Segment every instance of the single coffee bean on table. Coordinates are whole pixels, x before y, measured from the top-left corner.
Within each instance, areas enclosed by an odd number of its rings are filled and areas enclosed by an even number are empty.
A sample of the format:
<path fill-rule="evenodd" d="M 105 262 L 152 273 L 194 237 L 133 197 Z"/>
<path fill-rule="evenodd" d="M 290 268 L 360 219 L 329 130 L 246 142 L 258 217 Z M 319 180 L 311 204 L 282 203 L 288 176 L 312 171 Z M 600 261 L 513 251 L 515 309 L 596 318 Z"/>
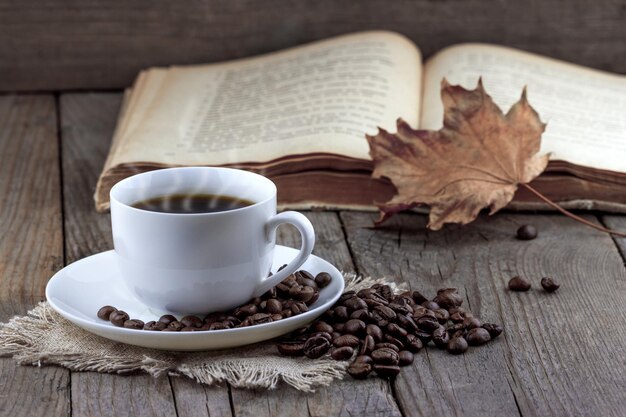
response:
<path fill-rule="evenodd" d="M 531 283 L 527 280 L 525 278 L 518 276 L 514 276 L 516 277 L 511 278 L 508 283 L 508 287 L 511 291 L 522 292 L 528 291 L 531 287 Z"/>
<path fill-rule="evenodd" d="M 522 240 L 531 240 L 536 238 L 537 236 L 537 230 L 534 226 L 530 225 L 523 225 L 518 228 L 516 235 L 517 239 Z"/>
<path fill-rule="evenodd" d="M 554 292 L 560 288 L 560 284 L 554 279 L 549 277 L 545 277 L 541 279 L 541 285 L 545 291 L 549 292 L 550 293 Z"/>

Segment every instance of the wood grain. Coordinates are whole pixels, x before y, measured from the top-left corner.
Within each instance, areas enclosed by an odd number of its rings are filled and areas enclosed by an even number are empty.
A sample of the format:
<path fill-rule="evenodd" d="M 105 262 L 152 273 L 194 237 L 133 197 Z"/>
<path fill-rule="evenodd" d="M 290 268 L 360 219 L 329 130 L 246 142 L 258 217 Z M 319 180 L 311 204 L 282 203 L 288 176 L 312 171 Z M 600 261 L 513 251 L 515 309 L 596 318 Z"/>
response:
<path fill-rule="evenodd" d="M 434 349 L 416 355 L 416 363 L 396 380 L 395 388 L 400 406 L 406 415 L 474 415 L 481 416 L 496 415 L 553 416 L 574 415 L 623 415 L 626 353 L 621 347 L 626 343 L 626 329 L 622 324 L 626 318 L 626 271 L 613 242 L 608 236 L 558 215 L 501 215 L 485 218 L 465 227 L 447 227 L 438 233 L 425 230 L 426 216 L 408 214 L 395 217 L 381 230 L 368 229 L 376 215 L 361 213 L 341 213 L 357 268 L 372 275 L 386 274 L 430 294 L 440 287 L 458 287 L 465 295 L 471 311 L 484 320 L 503 323 L 505 334 L 485 347 L 474 349 L 459 358 Z M 508 278 L 519 274 L 529 278 L 535 287 L 527 293 L 512 293 L 505 289 Z M 540 230 L 540 236 L 532 241 L 522 242 L 513 238 L 517 226 L 530 222 Z M 537 284 L 542 276 L 553 276 L 562 282 L 562 287 L 554 294 L 546 294 Z"/>
<path fill-rule="evenodd" d="M 17 314 L 23 314 L 44 298 L 45 285 L 48 279 L 63 265 L 62 220 L 60 194 L 60 178 L 58 162 L 58 145 L 54 96 L 0 96 L 0 235 L 0 320 L 4 322 Z M 19 366 L 12 358 L 1 358 L 0 365 L 0 416 L 67 415 L 70 409 L 69 394 L 69 374 L 67 370 L 52 367 L 36 368 Z"/>
<path fill-rule="evenodd" d="M 175 397 L 176 409 L 178 417 L 233 417 L 228 391 L 227 387 L 209 387 L 200 384 L 185 377 L 170 377 L 170 382 L 172 386 Z"/>
<path fill-rule="evenodd" d="M 214 62 L 259 54 L 335 35 L 364 30 L 381 29 L 398 31 L 418 43 L 426 57 L 446 46 L 462 42 L 488 42 L 507 45 L 614 72 L 626 73 L 626 26 L 624 22 L 626 7 L 623 2 L 612 0 L 557 0 L 518 2 L 431 0 L 363 0 L 359 2 L 267 0 L 261 4 L 248 0 L 205 0 L 174 2 L 163 0 L 106 0 L 0 0 L 0 91 L 121 88 L 130 85 L 139 70 L 149 66 Z"/>
<path fill-rule="evenodd" d="M 72 376 L 72 416 L 77 417 L 105 416 L 118 417 L 141 417 L 146 416 L 165 417 L 177 416 L 176 411 L 167 377 L 155 378 L 144 376 L 137 378 L 105 374 L 85 373 L 75 373 Z"/>
<path fill-rule="evenodd" d="M 374 379 L 356 382 L 348 377 L 342 381 L 335 381 L 331 386 L 318 388 L 315 393 L 306 394 L 286 386 L 281 386 L 275 390 L 256 390 L 232 389 L 234 413 L 237 417 L 248 416 L 254 417 L 277 416 L 400 416 L 399 410 L 387 382 Z M 308 212 L 304 214 L 311 220 L 316 232 L 316 242 L 314 254 L 326 259 L 344 271 L 353 271 L 354 267 L 337 214 L 333 212 Z M 299 235 L 295 228 L 282 226 L 278 229 L 277 243 L 293 247 L 300 247 Z"/>
<path fill-rule="evenodd" d="M 610 215 L 605 215 L 601 217 L 602 223 L 607 227 L 617 231 L 626 232 L 626 216 Z M 624 262 L 626 262 L 626 238 L 616 236 L 612 236 L 623 258 Z"/>

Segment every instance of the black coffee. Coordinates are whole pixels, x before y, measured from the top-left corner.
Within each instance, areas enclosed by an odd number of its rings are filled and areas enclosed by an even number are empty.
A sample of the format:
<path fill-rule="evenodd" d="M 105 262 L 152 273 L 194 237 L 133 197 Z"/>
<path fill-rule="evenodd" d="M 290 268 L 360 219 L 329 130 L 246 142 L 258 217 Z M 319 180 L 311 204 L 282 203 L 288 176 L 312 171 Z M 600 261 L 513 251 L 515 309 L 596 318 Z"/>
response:
<path fill-rule="evenodd" d="M 227 211 L 241 208 L 255 204 L 251 201 L 246 199 L 224 195 L 204 194 L 181 194 L 177 195 L 167 195 L 153 198 L 137 202 L 132 205 L 135 208 L 156 212 L 169 213 L 191 214 L 196 213 L 207 213 Z"/>

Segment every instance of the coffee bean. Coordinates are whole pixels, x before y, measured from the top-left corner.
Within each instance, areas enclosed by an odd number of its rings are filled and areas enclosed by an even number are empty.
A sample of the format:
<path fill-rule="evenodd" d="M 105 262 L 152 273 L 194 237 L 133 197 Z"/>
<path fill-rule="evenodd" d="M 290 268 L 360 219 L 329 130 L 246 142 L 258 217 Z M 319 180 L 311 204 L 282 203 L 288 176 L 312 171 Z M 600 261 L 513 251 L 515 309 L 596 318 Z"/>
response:
<path fill-rule="evenodd" d="M 360 362 L 353 362 L 347 369 L 347 373 L 355 379 L 365 379 L 370 374 L 372 370 L 372 366 L 368 363 Z"/>
<path fill-rule="evenodd" d="M 383 378 L 391 378 L 397 376 L 400 372 L 400 367 L 396 366 L 388 365 L 384 365 L 374 364 L 373 369 L 377 375 Z"/>
<path fill-rule="evenodd" d="M 531 240 L 536 238 L 537 236 L 537 231 L 535 227 L 531 225 L 523 225 L 518 228 L 516 235 L 517 239 L 522 240 Z"/>
<path fill-rule="evenodd" d="M 448 309 L 459 306 L 463 303 L 463 299 L 458 292 L 456 288 L 448 288 L 438 293 L 438 294 L 433 300 L 433 302 L 437 303 L 441 308 Z M 431 308 L 433 310 L 437 309 Z"/>
<path fill-rule="evenodd" d="M 468 344 L 466 340 L 462 337 L 452 337 L 448 343 L 447 347 L 447 351 L 452 354 L 461 354 L 467 351 L 468 347 Z"/>
<path fill-rule="evenodd" d="M 304 355 L 304 348 L 305 342 L 297 341 L 285 341 L 277 344 L 277 348 L 279 352 L 283 355 L 288 356 L 300 356 Z"/>
<path fill-rule="evenodd" d="M 355 336 L 351 334 L 345 334 L 333 340 L 333 342 L 334 346 L 338 347 L 349 346 L 355 348 L 360 344 L 360 343 L 359 339 Z"/>
<path fill-rule="evenodd" d="M 215 312 L 207 315 L 204 319 L 204 323 L 207 324 L 224 321 L 226 319 L 226 315 L 224 313 L 220 312 Z M 170 315 L 166 316 L 162 316 L 168 318 L 166 319 L 170 321 L 166 324 L 168 324 L 172 322 L 172 321 L 176 321 L 176 318 Z"/>
<path fill-rule="evenodd" d="M 362 320 L 354 319 L 349 319 L 345 324 L 344 328 L 344 332 L 349 334 L 358 335 L 362 334 L 365 330 L 366 328 L 366 324 Z"/>
<path fill-rule="evenodd" d="M 369 309 L 365 308 L 363 309 L 355 310 L 350 316 L 351 319 L 357 319 L 359 320 L 366 321 L 370 319 L 370 315 L 368 310 Z"/>
<path fill-rule="evenodd" d="M 432 332 L 427 332 L 423 330 L 419 329 L 413 334 L 416 336 L 421 340 L 424 345 L 428 344 L 432 338 Z"/>
<path fill-rule="evenodd" d="M 343 346 L 345 347 L 334 348 L 331 352 L 331 357 L 336 360 L 346 360 L 351 358 L 354 352 L 353 348 L 349 346 Z"/>
<path fill-rule="evenodd" d="M 412 293 L 412 297 L 415 303 L 415 304 L 420 305 L 425 302 L 428 301 L 428 298 L 423 295 L 418 291 L 413 291 Z"/>
<path fill-rule="evenodd" d="M 449 326 L 448 326 L 446 330 L 451 334 L 458 331 L 465 331 L 466 329 L 466 328 L 462 322 L 460 323 L 456 323 Z"/>
<path fill-rule="evenodd" d="M 164 323 L 159 321 L 150 321 L 144 324 L 144 330 L 153 331 L 160 331 L 166 328 L 168 326 Z"/>
<path fill-rule="evenodd" d="M 304 345 L 303 348 L 304 355 L 311 359 L 315 359 L 320 357 L 324 355 L 330 348 L 330 342 L 326 338 L 317 336 L 316 337 L 312 337 L 307 340 Z"/>
<path fill-rule="evenodd" d="M 513 291 L 523 292 L 524 291 L 528 291 L 531 287 L 531 285 L 529 281 L 519 276 L 518 276 L 511 278 L 508 284 L 508 288 Z"/>
<path fill-rule="evenodd" d="M 355 294 L 359 297 L 363 299 L 371 297 L 373 294 L 377 294 L 375 289 L 371 288 L 365 288 L 360 290 Z"/>
<path fill-rule="evenodd" d="M 396 351 L 397 352 L 401 351 L 400 350 L 397 346 L 391 343 L 385 342 L 381 342 L 383 343 L 377 343 L 374 348 L 375 350 L 384 348 L 388 348 Z"/>
<path fill-rule="evenodd" d="M 502 333 L 503 329 L 500 325 L 492 323 L 484 323 L 481 327 L 488 331 L 492 339 L 496 338 L 497 337 Z"/>
<path fill-rule="evenodd" d="M 175 332 L 179 331 L 179 330 L 172 328 L 167 327 L 161 330 L 163 332 Z"/>
<path fill-rule="evenodd" d="M 426 332 L 431 332 L 438 328 L 440 325 L 438 320 L 434 317 L 432 317 L 428 315 L 424 315 L 417 320 L 417 324 L 418 328 Z"/>
<path fill-rule="evenodd" d="M 355 296 L 356 296 L 356 292 L 352 290 L 351 290 L 343 293 L 339 298 L 337 302 L 337 304 L 342 304 L 347 300 Z"/>
<path fill-rule="evenodd" d="M 398 325 L 394 323 L 389 323 L 386 329 L 388 333 L 395 337 L 399 338 L 403 338 L 407 336 L 407 331 Z"/>
<path fill-rule="evenodd" d="M 465 319 L 465 315 L 462 314 L 458 312 L 455 313 L 450 315 L 449 320 L 456 324 L 461 323 L 463 323 Z"/>
<path fill-rule="evenodd" d="M 398 315 L 397 318 L 397 323 L 408 332 L 412 333 L 416 331 L 418 329 L 417 325 L 413 319 L 409 316 L 402 315 Z"/>
<path fill-rule="evenodd" d="M 124 321 L 123 326 L 123 327 L 131 329 L 139 330 L 143 329 L 144 325 L 144 322 L 140 320 L 136 319 L 131 319 Z"/>
<path fill-rule="evenodd" d="M 317 284 L 318 288 L 325 288 L 332 280 L 332 279 L 331 275 L 325 272 L 321 272 L 315 276 L 315 283 Z"/>
<path fill-rule="evenodd" d="M 308 301 L 306 301 L 307 306 L 309 306 L 315 303 L 319 298 L 319 291 L 317 290 L 316 289 L 312 296 Z"/>
<path fill-rule="evenodd" d="M 333 329 L 338 332 L 342 333 L 344 332 L 345 324 L 346 323 L 337 323 L 333 324 Z"/>
<path fill-rule="evenodd" d="M 360 297 L 367 303 L 369 307 L 373 308 L 376 305 L 388 305 L 389 301 L 382 296 L 376 292 L 374 292 L 364 297 Z M 371 302 L 372 304 L 368 303 Z"/>
<path fill-rule="evenodd" d="M 393 344 L 399 348 L 399 350 L 403 350 L 405 347 L 403 342 L 399 339 L 388 334 L 385 334 L 384 339 L 387 342 Z"/>
<path fill-rule="evenodd" d="M 334 330 L 332 326 L 323 321 L 317 321 L 313 327 L 313 328 L 316 332 L 320 332 L 333 333 L 333 329 Z"/>
<path fill-rule="evenodd" d="M 97 313 L 97 317 L 103 320 L 104 320 L 108 321 L 112 312 L 113 312 L 118 310 L 114 307 L 107 305 L 99 309 Z"/>
<path fill-rule="evenodd" d="M 180 331 L 181 329 L 185 327 L 185 325 L 179 321 L 175 320 L 175 321 L 170 322 L 167 327 L 176 331 Z M 212 323 L 215 324 L 217 323 Z"/>
<path fill-rule="evenodd" d="M 439 309 L 440 307 L 438 303 L 434 301 L 426 301 L 422 303 L 421 302 L 421 306 L 433 311 Z"/>
<path fill-rule="evenodd" d="M 418 337 L 413 334 L 408 334 L 406 338 L 405 348 L 410 351 L 414 353 L 415 353 L 422 349 L 424 345 L 423 344 L 423 343 Z"/>
<path fill-rule="evenodd" d="M 160 317 L 158 321 L 163 323 L 167 325 L 174 321 L 177 321 L 176 317 L 175 317 L 172 315 L 167 314 Z"/>
<path fill-rule="evenodd" d="M 377 325 L 378 327 L 383 328 L 387 326 L 389 322 L 386 318 L 385 320 L 378 311 L 372 311 L 370 315 L 370 320 L 372 323 Z"/>
<path fill-rule="evenodd" d="M 413 311 L 411 307 L 410 306 L 397 303 L 391 303 L 387 305 L 390 308 L 399 315 L 404 315 L 411 314 Z"/>
<path fill-rule="evenodd" d="M 442 326 L 439 327 L 439 328 L 434 331 L 432 335 L 432 339 L 434 343 L 437 347 L 441 349 L 445 349 L 447 346 L 450 339 L 449 334 L 446 329 Z"/>
<path fill-rule="evenodd" d="M 491 336 L 487 330 L 483 328 L 473 328 L 467 333 L 466 338 L 468 345 L 476 346 L 484 344 L 491 340 Z"/>
<path fill-rule="evenodd" d="M 179 331 L 184 332 L 188 332 L 197 331 L 198 329 L 198 328 L 190 326 L 185 326 Z"/>
<path fill-rule="evenodd" d="M 406 366 L 412 364 L 414 360 L 414 354 L 407 350 L 404 350 L 399 352 L 399 365 L 402 366 Z"/>
<path fill-rule="evenodd" d="M 112 324 L 118 327 L 123 327 L 126 320 L 129 320 L 129 316 L 126 312 L 121 310 L 116 310 L 118 311 L 111 312 L 109 316 L 109 319 Z"/>
<path fill-rule="evenodd" d="M 361 342 L 361 347 L 359 351 L 359 355 L 368 355 L 374 350 L 375 346 L 375 341 L 373 337 L 369 335 L 367 335 L 363 340 L 362 344 Z"/>
<path fill-rule="evenodd" d="M 377 343 L 382 342 L 383 338 L 383 334 L 381 328 L 374 324 L 368 324 L 366 327 L 366 334 L 372 336 L 375 342 Z"/>
<path fill-rule="evenodd" d="M 388 301 L 391 301 L 393 297 L 393 292 L 390 286 L 388 285 L 383 285 L 377 289 L 378 293 L 382 296 Z"/>
<path fill-rule="evenodd" d="M 374 309 L 374 313 L 376 313 L 384 320 L 390 321 L 396 319 L 397 315 L 394 310 L 388 307 L 389 306 L 379 305 L 381 306 L 376 306 Z"/>
<path fill-rule="evenodd" d="M 295 273 L 296 278 L 296 281 L 299 285 L 311 288 L 316 291 L 318 288 L 317 284 L 315 282 L 314 277 L 310 276 L 312 275 L 305 271 L 299 271 Z"/>
<path fill-rule="evenodd" d="M 340 322 L 344 322 L 348 320 L 349 316 L 347 307 L 343 306 L 337 306 L 334 310 L 334 319 Z"/>
<path fill-rule="evenodd" d="M 290 310 L 284 310 L 278 314 L 281 314 L 283 318 L 288 318 L 293 316 L 293 312 L 289 309 Z"/>
<path fill-rule="evenodd" d="M 291 310 L 295 316 L 296 315 L 309 311 L 308 310 L 308 308 L 306 304 L 302 302 L 296 302 L 291 305 Z"/>
<path fill-rule="evenodd" d="M 268 299 L 266 303 L 265 311 L 270 314 L 276 314 L 281 312 L 282 310 L 282 305 L 279 300 L 273 299 Z"/>
<path fill-rule="evenodd" d="M 541 285 L 544 289 L 546 291 L 550 293 L 554 292 L 559 289 L 560 285 L 557 281 L 552 278 L 548 277 L 545 277 L 541 279 Z"/>
<path fill-rule="evenodd" d="M 223 323 L 219 322 L 216 322 L 209 324 L 209 330 L 225 330 L 229 328 Z M 250 325 L 255 324 L 250 321 Z M 170 325 L 171 326 L 173 323 L 170 324 Z"/>
<path fill-rule="evenodd" d="M 364 300 L 356 296 L 353 297 L 343 302 L 343 305 L 347 307 L 350 311 L 353 311 L 361 309 L 366 309 L 367 305 Z"/>
<path fill-rule="evenodd" d="M 337 338 L 341 336 L 341 333 L 337 332 L 332 332 L 331 334 L 333 341 Z"/>
<path fill-rule="evenodd" d="M 373 359 L 368 355 L 360 355 L 355 358 L 354 363 L 360 362 L 363 363 L 373 364 Z"/>
<path fill-rule="evenodd" d="M 271 315 L 270 315 L 266 313 L 257 313 L 251 316 L 250 315 L 251 323 L 254 325 L 268 323 L 272 322 Z"/>
<path fill-rule="evenodd" d="M 309 301 L 313 297 L 315 290 L 309 286 L 305 286 L 297 285 L 290 288 L 289 294 L 293 299 L 298 301 L 305 302 Z"/>
<path fill-rule="evenodd" d="M 398 352 L 392 349 L 388 348 L 381 348 L 374 350 L 371 354 L 372 358 L 376 364 L 391 365 L 397 365 L 399 362 L 399 356 Z"/>
<path fill-rule="evenodd" d="M 438 320 L 440 324 L 444 324 L 448 321 L 450 317 L 450 313 L 446 310 L 442 308 L 434 311 L 435 316 L 437 320 Z"/>
<path fill-rule="evenodd" d="M 333 338 L 331 334 L 326 332 L 317 332 L 309 335 L 309 337 L 322 337 L 326 339 L 330 342 L 334 339 Z"/>
<path fill-rule="evenodd" d="M 201 319 L 196 316 L 192 315 L 187 315 L 180 320 L 185 326 L 192 327 L 199 327 L 204 323 Z"/>
<path fill-rule="evenodd" d="M 238 318 L 242 319 L 248 316 L 252 316 L 258 312 L 258 307 L 254 304 L 246 304 L 246 305 L 239 307 L 234 310 L 233 315 Z M 265 306 L 267 307 L 267 302 L 265 302 Z M 184 318 L 180 320 L 183 322 Z"/>
<path fill-rule="evenodd" d="M 462 323 L 465 328 L 469 330 L 475 328 L 480 327 L 482 326 L 482 322 L 478 319 L 474 317 L 468 317 L 464 319 L 463 323 Z"/>

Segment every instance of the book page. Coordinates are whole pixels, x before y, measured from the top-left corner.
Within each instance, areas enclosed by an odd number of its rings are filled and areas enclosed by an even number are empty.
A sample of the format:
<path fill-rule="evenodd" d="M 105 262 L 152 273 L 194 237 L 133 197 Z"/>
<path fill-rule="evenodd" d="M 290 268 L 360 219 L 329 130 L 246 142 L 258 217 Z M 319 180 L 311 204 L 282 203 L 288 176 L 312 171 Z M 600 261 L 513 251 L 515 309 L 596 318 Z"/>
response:
<path fill-rule="evenodd" d="M 626 78 L 503 47 L 475 44 L 448 47 L 428 61 L 424 70 L 425 78 L 423 96 L 423 108 L 420 127 L 426 129 L 438 129 L 442 127 L 443 111 L 440 96 L 440 82 L 444 77 L 452 84 L 459 84 L 468 89 L 474 89 L 481 75 L 486 90 L 505 113 L 518 100 L 525 85 L 529 102 L 547 125 L 542 141 L 541 152 L 551 152 L 551 160 L 561 160 L 583 166 L 626 173 Z"/>
<path fill-rule="evenodd" d="M 214 165 L 241 162 L 264 162 L 289 155 L 322 152 L 369 160 L 369 148 L 364 133 L 376 134 L 377 125 L 395 131 L 395 119 L 402 117 L 415 127 L 418 120 L 421 77 L 421 56 L 415 45 L 400 35 L 388 32 L 366 32 L 336 38 L 259 57 L 220 64 L 171 68 L 164 76 L 160 89 L 152 98 L 139 122 L 137 116 L 126 131 L 114 160 L 114 164 L 144 161 L 169 164 Z"/>

